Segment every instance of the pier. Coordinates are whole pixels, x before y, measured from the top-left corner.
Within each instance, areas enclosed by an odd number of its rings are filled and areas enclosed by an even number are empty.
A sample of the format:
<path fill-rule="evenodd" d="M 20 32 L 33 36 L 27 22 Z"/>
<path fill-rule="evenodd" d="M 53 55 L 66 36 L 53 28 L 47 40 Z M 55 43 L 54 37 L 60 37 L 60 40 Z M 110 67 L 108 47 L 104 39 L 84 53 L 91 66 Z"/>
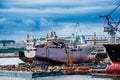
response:
<path fill-rule="evenodd" d="M 21 67 L 15 67 L 17 68 L 13 67 L 14 68 L 10 67 L 12 68 L 8 67 L 9 68 L 1 67 L 0 70 L 0 76 L 6 77 L 21 78 L 28 79 L 32 79 L 40 77 L 56 76 L 69 75 L 88 75 L 94 78 L 120 78 L 120 74 L 107 74 L 105 73 L 105 69 L 98 69 L 100 68 L 96 69 L 89 69 L 85 68 L 87 69 L 84 68 L 84 70 L 79 70 L 79 68 L 75 68 L 67 69 L 69 68 L 65 69 L 62 69 L 62 67 L 54 68 L 56 67 L 48 67 L 48 69 L 41 69 L 40 67 L 36 67 L 30 68 L 19 66 Z"/>
<path fill-rule="evenodd" d="M 53 76 L 58 76 L 62 75 L 62 72 L 61 71 L 55 72 L 29 72 L 15 71 L 10 71 L 0 70 L 0 76 L 11 77 L 25 78 L 30 79 L 40 77 Z"/>
<path fill-rule="evenodd" d="M 103 73 L 105 74 L 101 73 L 94 73 L 90 75 L 94 78 L 120 78 L 120 74 L 107 74 Z"/>

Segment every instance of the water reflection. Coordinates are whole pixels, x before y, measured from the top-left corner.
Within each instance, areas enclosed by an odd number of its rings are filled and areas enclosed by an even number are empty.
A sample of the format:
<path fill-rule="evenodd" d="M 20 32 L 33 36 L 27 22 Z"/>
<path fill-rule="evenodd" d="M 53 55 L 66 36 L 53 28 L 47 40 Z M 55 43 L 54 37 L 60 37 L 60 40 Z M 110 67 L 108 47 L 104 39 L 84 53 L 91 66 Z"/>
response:
<path fill-rule="evenodd" d="M 110 78 L 92 78 L 91 76 L 87 75 L 64 75 L 62 76 L 57 76 L 51 77 L 53 76 L 45 77 L 40 77 L 32 79 L 18 78 L 14 78 L 16 77 L 12 78 L 14 77 L 8 77 L 0 76 L 0 80 L 120 80 L 120 78 L 112 78 L 114 79 Z"/>
<path fill-rule="evenodd" d="M 120 80 L 120 78 L 114 78 L 111 80 Z"/>
<path fill-rule="evenodd" d="M 60 76 L 50 77 L 43 77 L 35 79 L 33 80 L 114 80 L 110 78 L 92 78 L 91 76 L 87 75 L 62 75 L 64 76 Z"/>

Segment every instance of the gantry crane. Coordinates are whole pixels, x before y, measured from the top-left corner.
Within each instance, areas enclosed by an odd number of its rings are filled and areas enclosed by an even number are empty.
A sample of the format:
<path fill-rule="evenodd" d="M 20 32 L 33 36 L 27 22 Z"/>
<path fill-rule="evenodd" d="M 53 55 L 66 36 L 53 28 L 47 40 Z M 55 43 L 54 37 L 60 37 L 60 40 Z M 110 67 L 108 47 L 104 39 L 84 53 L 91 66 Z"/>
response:
<path fill-rule="evenodd" d="M 111 15 L 120 5 L 120 3 L 117 7 L 112 10 L 109 14 L 104 16 L 100 16 L 100 18 L 105 18 L 105 24 L 107 24 L 107 26 L 103 26 L 104 30 L 104 32 L 107 32 L 108 34 L 108 43 L 115 43 L 116 41 L 116 33 L 117 31 L 120 31 L 120 30 L 118 30 L 118 27 L 117 27 L 120 23 L 120 17 L 118 21 L 119 22 L 113 22 L 113 20 L 111 16 Z"/>

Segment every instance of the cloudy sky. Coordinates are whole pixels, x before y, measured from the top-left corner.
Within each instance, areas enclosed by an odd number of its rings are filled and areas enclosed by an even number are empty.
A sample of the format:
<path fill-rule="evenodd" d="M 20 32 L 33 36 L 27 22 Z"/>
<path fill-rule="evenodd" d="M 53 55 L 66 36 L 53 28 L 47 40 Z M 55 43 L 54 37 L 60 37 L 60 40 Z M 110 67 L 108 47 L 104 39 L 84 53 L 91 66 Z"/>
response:
<path fill-rule="evenodd" d="M 106 34 L 102 32 L 102 27 L 104 22 L 104 18 L 100 19 L 99 20 L 99 16 L 109 14 L 119 3 L 120 5 L 120 0 L 0 0 L 0 39 L 13 39 L 19 41 L 24 40 L 25 38 L 28 33 L 32 36 L 36 37 L 37 38 L 46 36 L 46 33 L 50 33 L 53 29 L 59 36 L 65 36 L 70 35 L 75 32 L 76 29 L 78 29 L 77 26 L 77 22 L 81 23 L 80 24 L 80 28 L 81 34 L 89 35 L 87 34 L 93 35 L 94 31 L 95 33 L 96 31 L 97 35 L 104 35 Z M 119 8 L 111 15 L 116 22 L 119 18 L 120 20 L 120 8 Z"/>

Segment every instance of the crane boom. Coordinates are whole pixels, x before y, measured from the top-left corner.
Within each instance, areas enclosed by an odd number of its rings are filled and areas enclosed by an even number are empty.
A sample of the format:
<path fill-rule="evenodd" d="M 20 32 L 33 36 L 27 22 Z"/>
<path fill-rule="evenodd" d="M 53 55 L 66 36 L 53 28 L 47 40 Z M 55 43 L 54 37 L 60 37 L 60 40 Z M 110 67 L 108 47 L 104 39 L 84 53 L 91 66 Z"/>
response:
<path fill-rule="evenodd" d="M 118 6 L 111 11 L 108 15 L 111 15 L 120 5 L 120 3 Z"/>
<path fill-rule="evenodd" d="M 67 56 L 68 62 L 69 64 L 73 64 L 73 63 L 68 52 L 67 53 L 67 49 L 65 43 L 61 43 L 63 44 L 57 42 L 53 40 L 50 40 L 57 45 L 62 46 L 64 48 L 66 56 Z"/>
<path fill-rule="evenodd" d="M 69 64 L 73 64 L 72 60 L 71 60 L 70 56 L 67 51 L 65 44 L 64 45 L 64 49 L 68 60 Z"/>
<path fill-rule="evenodd" d="M 113 20 L 111 16 L 111 15 L 120 5 L 120 4 L 112 10 L 108 15 L 102 16 L 98 16 L 101 18 L 105 17 L 103 18 L 107 19 L 104 21 L 107 21 L 107 27 L 104 26 L 104 32 L 107 32 L 109 37 L 108 38 L 108 42 L 111 43 L 115 43 L 116 42 L 115 37 L 116 39 L 116 33 L 118 30 L 117 26 L 120 24 L 120 19 L 118 22 L 114 22 L 115 25 L 114 26 L 112 22 L 111 21 L 112 19 Z M 110 20 L 110 19 L 111 19 L 111 20 Z"/>

